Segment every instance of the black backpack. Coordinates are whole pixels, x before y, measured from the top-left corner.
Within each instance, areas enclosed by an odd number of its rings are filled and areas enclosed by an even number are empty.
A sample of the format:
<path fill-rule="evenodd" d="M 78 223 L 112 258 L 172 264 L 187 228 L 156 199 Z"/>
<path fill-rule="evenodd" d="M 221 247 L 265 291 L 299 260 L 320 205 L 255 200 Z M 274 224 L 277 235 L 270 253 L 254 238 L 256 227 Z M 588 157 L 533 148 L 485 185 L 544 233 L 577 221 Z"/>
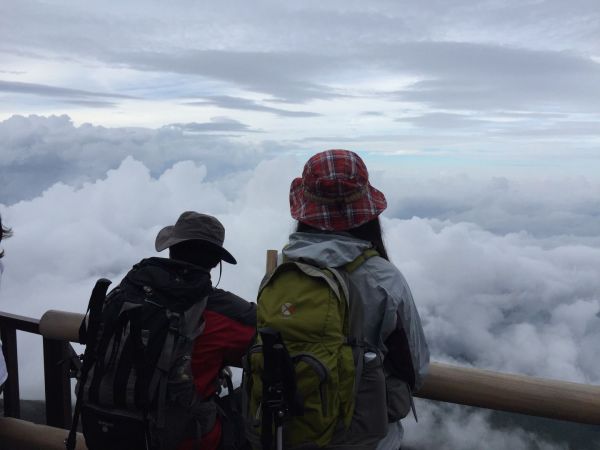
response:
<path fill-rule="evenodd" d="M 74 449 L 78 417 L 81 413 L 83 435 L 89 450 L 159 450 L 176 449 L 187 437 L 197 440 L 212 428 L 216 419 L 217 407 L 213 400 L 200 398 L 194 385 L 191 368 L 191 357 L 194 341 L 204 330 L 203 313 L 211 289 L 210 272 L 197 266 L 165 258 L 148 258 L 135 265 L 116 288 L 106 295 L 110 280 L 99 279 L 92 293 L 88 309 L 89 320 L 83 322 L 80 331 L 81 342 L 86 344 L 77 389 L 77 397 L 72 428 L 66 443 L 67 449 Z"/>

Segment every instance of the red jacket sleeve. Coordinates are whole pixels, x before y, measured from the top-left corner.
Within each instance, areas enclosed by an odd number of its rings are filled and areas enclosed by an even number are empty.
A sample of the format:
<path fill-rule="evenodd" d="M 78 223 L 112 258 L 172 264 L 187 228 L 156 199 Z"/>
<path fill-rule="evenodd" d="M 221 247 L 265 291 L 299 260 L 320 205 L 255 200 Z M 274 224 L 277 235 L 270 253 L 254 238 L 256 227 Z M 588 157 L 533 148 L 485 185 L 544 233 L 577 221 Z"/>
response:
<path fill-rule="evenodd" d="M 242 358 L 253 341 L 256 325 L 256 305 L 240 298 L 231 293 L 216 289 L 209 297 L 207 306 L 204 313 L 205 329 L 195 342 L 192 357 L 192 370 L 197 390 L 206 398 L 214 394 L 217 388 L 216 381 L 221 369 L 227 365 L 242 367 Z"/>

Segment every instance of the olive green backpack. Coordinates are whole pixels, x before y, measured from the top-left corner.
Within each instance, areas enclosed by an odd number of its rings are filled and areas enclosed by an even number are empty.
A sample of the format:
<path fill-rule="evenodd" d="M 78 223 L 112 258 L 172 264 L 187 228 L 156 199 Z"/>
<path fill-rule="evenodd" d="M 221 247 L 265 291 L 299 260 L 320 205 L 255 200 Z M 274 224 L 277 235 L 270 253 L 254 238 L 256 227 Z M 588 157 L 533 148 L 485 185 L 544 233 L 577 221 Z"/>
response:
<path fill-rule="evenodd" d="M 368 346 L 362 337 L 362 301 L 353 293 L 346 276 L 371 257 L 379 254 L 370 248 L 352 262 L 341 268 L 321 268 L 299 261 L 288 261 L 278 266 L 274 272 L 265 278 L 260 286 L 257 303 L 257 329 L 269 328 L 279 332 L 290 356 L 295 372 L 296 396 L 301 404 L 302 413 L 289 418 L 283 425 L 283 449 L 299 449 L 325 447 L 338 449 L 350 444 L 354 449 L 373 448 L 387 433 L 387 414 L 385 384 L 381 353 L 378 349 Z M 244 375 L 246 426 L 247 437 L 256 449 L 261 447 L 261 411 L 263 392 L 262 380 L 264 363 L 261 336 L 247 354 Z"/>

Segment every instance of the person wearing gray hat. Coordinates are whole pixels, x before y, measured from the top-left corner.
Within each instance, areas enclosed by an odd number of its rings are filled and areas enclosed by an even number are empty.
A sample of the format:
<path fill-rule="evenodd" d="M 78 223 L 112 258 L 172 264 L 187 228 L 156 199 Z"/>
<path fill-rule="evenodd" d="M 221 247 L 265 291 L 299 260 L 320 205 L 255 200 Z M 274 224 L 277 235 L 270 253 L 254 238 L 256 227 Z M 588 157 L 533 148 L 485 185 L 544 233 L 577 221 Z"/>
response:
<path fill-rule="evenodd" d="M 253 341 L 256 325 L 256 304 L 245 300 L 230 292 L 214 287 L 209 295 L 204 313 L 205 329 L 195 342 L 192 357 L 192 372 L 197 390 L 204 399 L 217 395 L 218 380 L 224 367 L 229 366 L 242 367 L 242 358 Z M 155 247 L 158 252 L 169 249 L 169 259 L 190 263 L 211 270 L 223 261 L 232 264 L 237 264 L 236 259 L 223 247 L 225 236 L 225 229 L 219 220 L 212 216 L 192 211 L 187 211 L 181 214 L 174 225 L 167 226 L 160 230 L 156 238 Z M 225 447 L 223 440 L 234 436 L 237 441 L 243 440 L 243 429 L 226 429 L 232 426 L 231 421 L 217 420 L 212 430 L 201 439 L 200 449 L 216 449 L 220 446 Z M 182 448 L 190 448 L 191 443 L 187 442 Z"/>
<path fill-rule="evenodd" d="M 103 278 L 97 281 L 90 298 L 87 325 L 82 338 L 86 344 L 77 396 L 73 426 L 66 443 L 69 450 L 75 449 L 77 422 L 79 415 L 87 447 L 91 450 L 139 450 L 148 448 L 166 450 L 201 448 L 205 450 L 242 450 L 245 444 L 240 389 L 234 391 L 228 366 L 242 367 L 242 358 L 253 341 L 256 327 L 256 305 L 224 290 L 213 287 L 210 271 L 223 261 L 236 265 L 236 259 L 224 248 L 225 228 L 214 216 L 186 210 L 174 224 L 162 228 L 156 237 L 155 248 L 159 252 L 169 249 L 168 257 L 152 257 L 143 259 L 133 266 L 116 287 L 107 293 L 110 281 Z M 222 384 L 228 386 L 229 396 L 219 396 Z"/>

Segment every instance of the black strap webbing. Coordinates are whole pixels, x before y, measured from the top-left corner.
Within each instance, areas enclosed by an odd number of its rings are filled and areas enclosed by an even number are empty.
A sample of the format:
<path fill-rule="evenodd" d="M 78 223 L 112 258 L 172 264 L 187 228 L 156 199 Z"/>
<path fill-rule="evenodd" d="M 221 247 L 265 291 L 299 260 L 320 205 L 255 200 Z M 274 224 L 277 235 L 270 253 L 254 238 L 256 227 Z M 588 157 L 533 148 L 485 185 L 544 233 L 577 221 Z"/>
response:
<path fill-rule="evenodd" d="M 179 337 L 180 316 L 176 313 L 172 313 L 170 319 L 170 325 L 163 346 L 160 356 L 157 362 L 153 378 L 150 385 L 149 395 L 149 399 L 152 399 L 156 388 L 158 387 L 157 410 L 157 426 L 159 429 L 165 427 L 165 413 L 168 376 Z"/>

